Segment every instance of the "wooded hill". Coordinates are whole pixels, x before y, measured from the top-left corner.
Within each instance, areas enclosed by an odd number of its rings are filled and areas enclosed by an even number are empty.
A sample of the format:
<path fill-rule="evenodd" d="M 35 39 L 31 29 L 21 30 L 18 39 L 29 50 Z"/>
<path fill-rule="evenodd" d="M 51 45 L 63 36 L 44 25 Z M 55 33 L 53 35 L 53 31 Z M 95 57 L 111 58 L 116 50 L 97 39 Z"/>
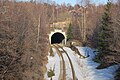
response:
<path fill-rule="evenodd" d="M 100 31 L 101 25 L 105 24 L 105 27 L 107 23 L 104 19 L 109 16 L 110 17 L 112 22 L 111 26 L 113 38 L 110 39 L 114 42 L 111 43 L 112 52 L 109 54 L 104 56 L 104 53 L 102 56 L 102 61 L 100 58 L 96 58 L 96 60 L 104 65 L 104 64 L 108 63 L 108 65 L 106 66 L 107 65 L 103 66 L 106 67 L 112 64 L 116 64 L 120 63 L 119 61 L 120 51 L 120 1 L 118 0 L 118 2 L 111 5 L 111 7 L 109 11 L 110 15 L 109 14 L 106 16 L 104 15 L 106 11 L 106 5 L 101 5 L 97 6 L 93 4 L 89 3 L 86 6 L 86 7 L 76 4 L 74 7 L 69 4 L 64 4 L 60 5 L 52 3 L 53 4 L 43 3 L 36 3 L 32 1 L 30 2 L 18 2 L 5 0 L 1 0 L 0 3 L 0 80 L 43 80 L 44 78 L 44 73 L 46 72 L 46 68 L 45 68 L 47 61 L 47 57 L 49 49 L 48 32 L 49 34 L 49 24 L 55 22 L 65 21 L 67 19 L 71 19 L 71 25 L 69 26 L 73 27 L 72 30 L 73 38 L 78 40 L 82 42 L 84 44 L 93 48 L 97 48 L 99 47 L 98 42 L 99 42 L 98 37 L 98 35 Z M 106 60 L 106 63 L 102 63 L 105 62 Z"/>

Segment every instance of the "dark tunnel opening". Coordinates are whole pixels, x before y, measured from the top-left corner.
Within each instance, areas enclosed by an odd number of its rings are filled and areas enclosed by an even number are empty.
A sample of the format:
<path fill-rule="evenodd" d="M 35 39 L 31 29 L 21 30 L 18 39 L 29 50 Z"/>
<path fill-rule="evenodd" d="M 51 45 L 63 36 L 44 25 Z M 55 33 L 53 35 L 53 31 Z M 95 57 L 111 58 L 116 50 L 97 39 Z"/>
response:
<path fill-rule="evenodd" d="M 65 38 L 63 34 L 59 33 L 54 33 L 51 38 L 51 44 L 62 43 L 62 42 Z"/>

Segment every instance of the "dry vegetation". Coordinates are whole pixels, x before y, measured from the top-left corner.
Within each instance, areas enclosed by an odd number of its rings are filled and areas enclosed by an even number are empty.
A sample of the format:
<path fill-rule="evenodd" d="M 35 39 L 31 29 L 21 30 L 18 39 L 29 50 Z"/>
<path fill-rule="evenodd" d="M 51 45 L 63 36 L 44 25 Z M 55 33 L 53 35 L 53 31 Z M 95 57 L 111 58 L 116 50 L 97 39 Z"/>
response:
<path fill-rule="evenodd" d="M 1 0 L 0 3 L 0 80 L 43 80 L 44 78 L 44 74 L 46 70 L 45 66 L 47 62 L 47 56 L 49 48 L 48 36 L 49 30 L 49 24 L 53 22 L 61 21 L 65 21 L 66 19 L 71 18 L 71 24 L 73 27 L 72 31 L 73 33 L 73 38 L 85 43 L 91 47 L 92 47 L 96 48 L 97 44 L 96 38 L 102 16 L 104 12 L 105 5 L 102 5 L 96 6 L 93 4 L 89 3 L 89 0 L 85 0 L 86 5 L 86 9 L 81 5 L 75 5 L 74 7 L 69 4 L 67 5 L 64 4 L 60 5 L 51 4 L 43 3 L 45 4 L 30 2 L 10 2 L 7 0 Z M 112 18 L 114 29 L 114 39 L 113 37 L 114 42 L 112 47 L 114 51 L 115 56 L 112 56 L 112 59 L 107 57 L 108 61 L 113 61 L 117 63 L 119 63 L 120 60 L 118 56 L 120 55 L 120 5 L 120 1 L 118 0 L 118 3 L 112 5 L 112 9 L 111 10 L 112 14 Z"/>
<path fill-rule="evenodd" d="M 48 23 L 49 18 L 47 15 L 47 5 L 40 4 L 36 5 L 35 3 L 26 3 L 18 2 L 20 3 L 5 1 L 1 2 L 0 3 L 0 79 L 3 80 L 43 80 L 45 70 L 45 66 L 47 62 L 47 58 L 46 56 L 48 51 L 48 47 L 49 43 L 48 42 L 48 38 L 47 34 L 49 30 Z"/>

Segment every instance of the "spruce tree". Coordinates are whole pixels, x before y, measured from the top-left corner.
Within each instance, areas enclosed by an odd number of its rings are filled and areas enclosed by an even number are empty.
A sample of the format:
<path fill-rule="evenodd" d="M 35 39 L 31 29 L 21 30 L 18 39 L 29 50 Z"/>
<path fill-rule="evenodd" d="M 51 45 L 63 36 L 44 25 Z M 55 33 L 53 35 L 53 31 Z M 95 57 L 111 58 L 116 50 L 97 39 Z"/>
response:
<path fill-rule="evenodd" d="M 98 42 L 97 45 L 98 43 L 97 48 L 99 52 L 100 53 L 96 56 L 96 60 L 99 62 L 101 62 L 103 57 L 106 55 L 107 55 L 112 51 L 111 46 L 111 45 L 113 42 L 113 32 L 112 25 L 111 12 L 110 13 L 111 9 L 112 3 L 108 0 L 108 2 L 105 8 L 105 11 L 103 16 L 102 17 L 101 25 L 100 26 L 100 30 L 98 34 L 98 39 L 97 37 Z"/>
<path fill-rule="evenodd" d="M 69 40 L 73 38 L 72 27 L 71 23 L 70 23 L 68 28 L 67 31 L 67 40 Z"/>

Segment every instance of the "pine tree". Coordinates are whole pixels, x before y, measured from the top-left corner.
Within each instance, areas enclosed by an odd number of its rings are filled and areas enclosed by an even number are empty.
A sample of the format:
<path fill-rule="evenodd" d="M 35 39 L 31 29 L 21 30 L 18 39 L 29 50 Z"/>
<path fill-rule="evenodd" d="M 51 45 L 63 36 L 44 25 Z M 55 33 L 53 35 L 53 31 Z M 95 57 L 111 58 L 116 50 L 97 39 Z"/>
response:
<path fill-rule="evenodd" d="M 98 39 L 97 37 L 98 43 L 96 44 L 98 44 L 97 48 L 99 52 L 100 53 L 96 56 L 96 60 L 99 62 L 101 62 L 103 57 L 108 54 L 112 51 L 111 46 L 111 45 L 113 42 L 113 34 L 112 23 L 111 14 L 110 10 L 111 10 L 112 3 L 108 0 L 108 2 L 105 8 L 105 11 L 103 16 L 102 17 L 101 25 L 100 26 L 100 30 L 98 34 Z"/>
<path fill-rule="evenodd" d="M 67 30 L 67 40 L 69 40 L 73 38 L 72 27 L 72 25 L 70 23 L 69 26 Z"/>

